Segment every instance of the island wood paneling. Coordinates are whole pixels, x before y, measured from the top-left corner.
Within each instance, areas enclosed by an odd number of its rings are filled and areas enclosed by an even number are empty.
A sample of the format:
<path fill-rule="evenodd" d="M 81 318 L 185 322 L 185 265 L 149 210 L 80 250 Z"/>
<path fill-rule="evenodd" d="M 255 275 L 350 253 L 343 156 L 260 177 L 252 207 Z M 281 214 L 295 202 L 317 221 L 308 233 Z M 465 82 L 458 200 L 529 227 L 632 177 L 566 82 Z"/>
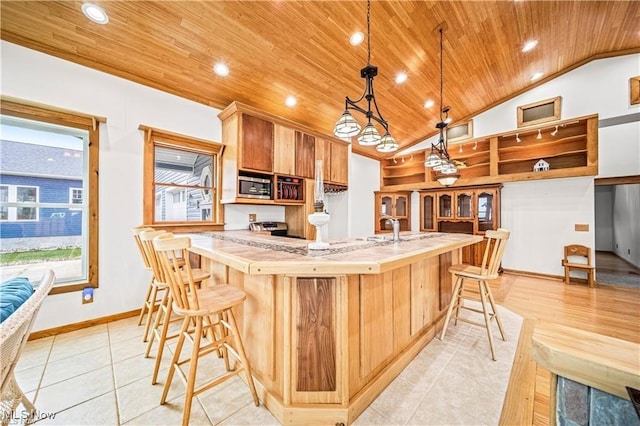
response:
<path fill-rule="evenodd" d="M 405 347 L 411 341 L 411 321 L 412 303 L 411 293 L 413 264 L 407 266 L 398 268 L 392 271 L 393 310 L 394 340 L 393 338 L 394 346 L 393 351 L 395 353 Z"/>
<path fill-rule="evenodd" d="M 413 335 L 422 330 L 424 326 L 429 325 L 436 318 L 439 311 L 439 297 L 440 259 L 441 256 L 429 258 L 411 265 L 411 334 Z"/>
<path fill-rule="evenodd" d="M 297 278 L 297 310 L 296 314 L 297 366 L 297 391 L 336 391 L 336 344 L 333 319 L 335 315 L 335 278 Z"/>

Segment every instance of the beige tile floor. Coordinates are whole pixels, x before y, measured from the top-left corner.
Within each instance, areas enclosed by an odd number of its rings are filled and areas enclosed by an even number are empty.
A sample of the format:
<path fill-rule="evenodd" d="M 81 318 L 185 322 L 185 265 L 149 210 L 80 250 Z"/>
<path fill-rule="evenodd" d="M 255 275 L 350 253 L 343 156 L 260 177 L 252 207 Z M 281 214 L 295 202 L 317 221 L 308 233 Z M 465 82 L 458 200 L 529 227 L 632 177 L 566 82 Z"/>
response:
<path fill-rule="evenodd" d="M 142 327 L 136 326 L 137 318 L 131 318 L 69 333 L 28 342 L 17 368 L 16 377 L 21 387 L 36 406 L 41 417 L 37 424 L 84 425 L 170 425 L 180 424 L 185 388 L 177 377 L 172 384 L 167 405 L 159 404 L 168 365 L 175 342 L 171 341 L 163 359 L 158 385 L 151 385 L 150 380 L 154 363 L 154 358 L 144 358 L 145 345 L 141 341 Z M 493 425 L 498 424 L 522 320 L 519 316 L 501 308 L 500 313 L 507 332 L 507 342 L 496 339 L 498 361 L 491 361 L 485 330 L 465 323 L 450 327 L 445 341 L 434 339 L 387 388 L 356 421 L 356 425 L 382 424 L 387 425 Z M 248 388 L 239 378 L 235 378 L 198 396 L 192 404 L 191 425 L 278 425 L 278 421 L 263 407 L 254 407 Z M 212 356 L 199 363 L 199 379 L 218 372 L 223 366 L 220 360 Z"/>

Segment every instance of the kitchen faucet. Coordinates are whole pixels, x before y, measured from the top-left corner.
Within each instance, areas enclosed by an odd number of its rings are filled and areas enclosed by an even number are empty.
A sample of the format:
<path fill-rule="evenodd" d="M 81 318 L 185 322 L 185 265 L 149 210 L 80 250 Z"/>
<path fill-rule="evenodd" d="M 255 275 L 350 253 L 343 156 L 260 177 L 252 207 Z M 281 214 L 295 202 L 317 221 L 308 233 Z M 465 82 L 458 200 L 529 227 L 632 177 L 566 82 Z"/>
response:
<path fill-rule="evenodd" d="M 399 242 L 400 240 L 399 235 L 400 227 L 400 223 L 398 219 L 392 217 L 388 217 L 387 219 L 386 217 L 386 221 L 391 223 L 392 224 L 393 238 L 393 242 Z"/>

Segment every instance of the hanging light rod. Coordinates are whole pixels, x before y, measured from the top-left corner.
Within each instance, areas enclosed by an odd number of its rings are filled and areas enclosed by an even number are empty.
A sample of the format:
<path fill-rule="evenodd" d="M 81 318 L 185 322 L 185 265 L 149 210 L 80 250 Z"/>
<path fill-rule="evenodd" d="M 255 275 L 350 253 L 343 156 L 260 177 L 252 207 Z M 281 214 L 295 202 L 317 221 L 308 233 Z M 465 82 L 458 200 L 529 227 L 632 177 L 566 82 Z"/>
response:
<path fill-rule="evenodd" d="M 361 78 L 365 79 L 365 88 L 363 93 L 356 101 L 345 96 L 345 111 L 335 124 L 334 131 L 335 135 L 342 138 L 349 138 L 360 134 L 358 141 L 360 145 L 367 146 L 376 146 L 377 151 L 386 153 L 398 150 L 398 144 L 394 138 L 390 134 L 388 124 L 380 112 L 375 97 L 373 83 L 374 78 L 378 73 L 378 68 L 370 64 L 371 52 L 370 17 L 371 0 L 367 1 L 367 65 L 360 70 Z M 367 119 L 367 123 L 363 130 L 358 122 L 354 119 L 349 110 L 354 110 L 364 114 Z M 380 135 L 372 120 L 378 123 L 384 130 L 384 136 Z M 366 101 L 367 108 L 366 109 L 358 105 L 362 100 Z"/>
<path fill-rule="evenodd" d="M 430 153 L 425 160 L 424 166 L 433 169 L 436 173 L 436 178 L 442 185 L 446 186 L 453 185 L 459 176 L 457 167 L 454 163 L 448 151 L 448 142 L 446 138 L 446 130 L 448 126 L 449 118 L 449 106 L 443 107 L 443 86 L 444 82 L 443 71 L 443 39 L 444 25 L 439 27 L 440 45 L 440 121 L 435 125 L 439 132 L 439 138 L 437 143 L 432 144 Z"/>

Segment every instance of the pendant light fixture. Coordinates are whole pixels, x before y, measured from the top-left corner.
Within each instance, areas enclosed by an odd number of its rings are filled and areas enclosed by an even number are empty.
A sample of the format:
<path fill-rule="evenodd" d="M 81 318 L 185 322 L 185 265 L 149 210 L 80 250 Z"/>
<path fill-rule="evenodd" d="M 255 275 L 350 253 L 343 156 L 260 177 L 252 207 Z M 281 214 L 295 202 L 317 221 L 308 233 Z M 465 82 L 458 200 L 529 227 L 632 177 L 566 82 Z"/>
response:
<path fill-rule="evenodd" d="M 367 65 L 360 72 L 362 78 L 365 79 L 365 88 L 361 97 L 354 101 L 347 96 L 345 99 L 345 111 L 335 124 L 334 133 L 337 137 L 348 138 L 355 136 L 359 134 L 358 141 L 360 145 L 369 146 L 376 146 L 377 151 L 386 153 L 398 150 L 398 144 L 389 132 L 387 121 L 384 119 L 378 108 L 374 93 L 373 80 L 377 74 L 378 68 L 370 64 L 371 53 L 370 20 L 371 0 L 367 1 Z M 359 123 L 354 119 L 349 110 L 353 110 L 358 111 L 366 116 L 367 123 L 362 131 Z M 380 135 L 372 120 L 380 124 L 384 130 L 384 136 Z M 366 101 L 367 110 L 358 105 L 362 100 Z M 372 105 L 375 110 L 372 110 Z"/>
<path fill-rule="evenodd" d="M 439 138 L 437 144 L 432 144 L 430 153 L 427 157 L 424 163 L 425 167 L 432 168 L 436 173 L 436 178 L 442 185 L 447 186 L 452 185 L 458 178 L 458 170 L 451 158 L 448 149 L 448 143 L 446 139 L 446 131 L 448 124 L 447 120 L 450 107 L 443 107 L 443 28 L 439 28 L 440 38 L 440 122 L 436 123 L 436 127 L 439 131 Z M 445 116 L 443 119 L 443 113 Z"/>

